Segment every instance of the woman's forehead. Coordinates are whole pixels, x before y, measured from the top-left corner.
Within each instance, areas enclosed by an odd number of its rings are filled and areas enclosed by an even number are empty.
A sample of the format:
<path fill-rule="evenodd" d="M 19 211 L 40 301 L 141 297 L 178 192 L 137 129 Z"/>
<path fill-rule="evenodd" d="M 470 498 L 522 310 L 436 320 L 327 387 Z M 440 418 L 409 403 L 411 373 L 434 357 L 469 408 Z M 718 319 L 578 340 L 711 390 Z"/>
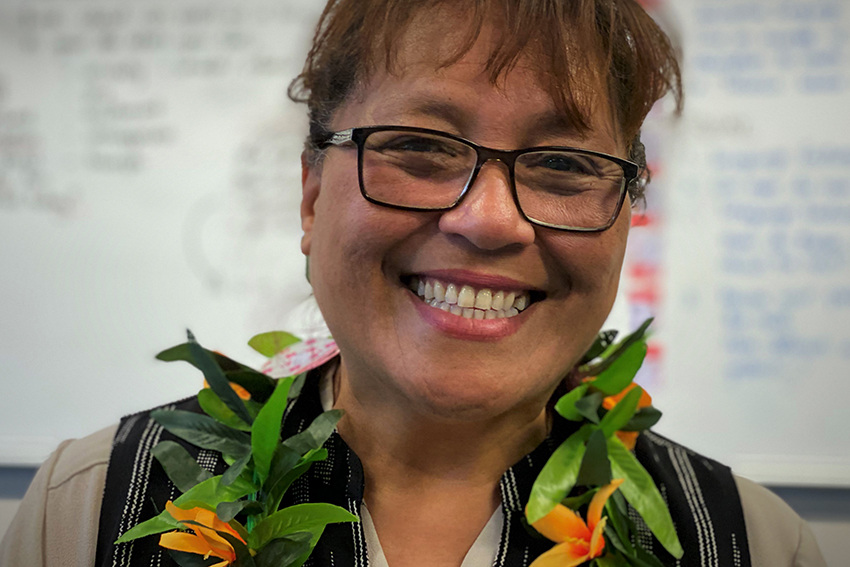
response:
<path fill-rule="evenodd" d="M 552 54 L 545 52 L 541 43 L 532 39 L 514 53 L 504 53 L 505 34 L 509 32 L 493 18 L 475 21 L 470 10 L 442 4 L 421 9 L 398 35 L 374 39 L 372 64 L 362 70 L 356 88 L 348 98 L 349 103 L 371 95 L 378 86 L 393 83 L 395 89 L 403 85 L 407 96 L 418 90 L 425 102 L 401 100 L 391 92 L 384 93 L 387 100 L 400 106 L 443 108 L 445 114 L 457 106 L 463 111 L 464 101 L 459 99 L 464 90 L 469 102 L 496 90 L 507 97 L 518 96 L 540 108 L 546 107 L 548 129 L 564 131 L 571 135 L 579 135 L 583 129 L 599 127 L 600 112 L 614 116 L 605 77 L 604 59 L 600 59 L 598 69 L 587 64 L 595 58 L 586 50 L 580 61 L 571 63 L 571 77 L 554 77 L 551 67 Z M 439 89 L 446 89 L 449 84 L 455 91 L 440 94 Z M 442 80 L 439 85 L 431 84 L 434 78 Z M 451 104 L 444 103 L 446 98 L 452 99 Z"/>
<path fill-rule="evenodd" d="M 583 114 L 579 119 L 559 105 L 545 76 L 534 61 L 538 57 L 533 45 L 519 55 L 514 64 L 493 78 L 488 65 L 499 33 L 485 25 L 474 44 L 464 51 L 457 61 L 445 62 L 457 47 L 463 32 L 434 36 L 427 42 L 429 35 L 412 30 L 408 37 L 401 37 L 392 66 L 373 70 L 370 76 L 362 78 L 357 89 L 343 106 L 334 125 L 336 129 L 365 125 L 362 120 L 369 120 L 371 125 L 398 123 L 445 129 L 461 135 L 472 136 L 480 122 L 490 120 L 497 114 L 501 127 L 511 130 L 518 143 L 527 146 L 555 143 L 562 145 L 580 145 L 589 138 L 617 139 L 606 91 L 601 87 L 582 86 L 583 92 L 574 95 L 582 101 Z M 425 23 L 425 30 L 432 32 L 437 29 L 433 23 Z M 615 151 L 610 144 L 600 151 Z"/>

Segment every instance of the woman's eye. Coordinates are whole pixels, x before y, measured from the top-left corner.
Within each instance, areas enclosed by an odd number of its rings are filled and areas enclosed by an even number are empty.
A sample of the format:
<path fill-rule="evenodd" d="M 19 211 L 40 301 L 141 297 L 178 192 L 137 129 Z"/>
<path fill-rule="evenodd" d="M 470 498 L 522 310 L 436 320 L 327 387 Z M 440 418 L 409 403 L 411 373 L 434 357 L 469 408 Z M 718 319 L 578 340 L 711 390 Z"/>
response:
<path fill-rule="evenodd" d="M 457 156 L 457 151 L 453 147 L 439 140 L 424 137 L 404 136 L 386 142 L 379 147 L 374 149 L 384 152 L 411 152 L 433 154 L 442 154 L 450 156 Z"/>
<path fill-rule="evenodd" d="M 585 174 L 594 176 L 595 172 L 591 166 L 576 156 L 557 154 L 545 154 L 537 157 L 532 166 L 546 169 L 557 172 Z"/>

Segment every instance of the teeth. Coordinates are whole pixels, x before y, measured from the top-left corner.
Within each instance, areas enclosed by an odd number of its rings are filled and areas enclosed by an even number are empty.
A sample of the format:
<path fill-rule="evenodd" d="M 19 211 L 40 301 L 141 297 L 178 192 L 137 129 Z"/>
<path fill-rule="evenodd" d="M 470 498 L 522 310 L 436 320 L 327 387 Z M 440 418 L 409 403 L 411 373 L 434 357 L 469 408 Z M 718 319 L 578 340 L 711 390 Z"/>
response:
<path fill-rule="evenodd" d="M 433 287 L 434 297 L 441 302 L 445 301 L 446 289 L 441 282 L 435 280 Z"/>
<path fill-rule="evenodd" d="M 490 308 L 497 311 L 503 308 L 504 302 L 504 291 L 498 291 L 493 295 L 491 304 Z"/>
<path fill-rule="evenodd" d="M 446 302 L 453 305 L 458 303 L 458 292 L 456 284 L 450 284 L 446 287 L 445 298 Z M 420 295 L 424 295 L 424 286 L 423 291 Z"/>
<path fill-rule="evenodd" d="M 492 292 L 488 289 L 481 289 L 477 294 L 475 298 L 475 303 L 474 305 L 476 309 L 489 310 L 491 306 L 492 300 Z"/>
<path fill-rule="evenodd" d="M 458 295 L 458 299 L 457 304 L 462 307 L 467 308 L 472 308 L 475 304 L 476 296 L 475 291 L 471 286 L 464 285 L 461 289 Z"/>
<path fill-rule="evenodd" d="M 424 279 L 417 277 L 412 277 L 409 284 L 410 289 L 415 292 L 430 306 L 467 319 L 489 320 L 516 316 L 530 305 L 530 297 L 527 292 L 503 291 L 496 291 L 486 288 L 477 291 L 470 285 L 459 285 L 452 283 L 446 284 L 434 279 Z"/>
<path fill-rule="evenodd" d="M 426 281 L 426 283 L 424 289 L 424 295 L 425 299 L 429 301 L 433 299 L 434 299 L 435 295 L 434 295 L 432 283 L 430 281 Z"/>
<path fill-rule="evenodd" d="M 519 311 L 523 310 L 527 307 L 528 303 L 528 296 L 524 295 L 520 295 L 522 296 L 517 297 L 514 302 L 513 307 Z M 427 286 L 426 291 L 427 293 Z"/>

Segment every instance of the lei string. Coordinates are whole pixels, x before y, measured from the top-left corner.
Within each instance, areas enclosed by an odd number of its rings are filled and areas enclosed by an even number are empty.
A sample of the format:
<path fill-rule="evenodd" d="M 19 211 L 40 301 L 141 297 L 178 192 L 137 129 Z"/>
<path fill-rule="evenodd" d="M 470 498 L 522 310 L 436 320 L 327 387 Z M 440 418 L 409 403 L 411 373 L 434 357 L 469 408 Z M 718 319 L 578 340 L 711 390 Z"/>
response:
<path fill-rule="evenodd" d="M 580 385 L 561 397 L 554 407 L 561 417 L 583 424 L 555 450 L 534 483 L 526 510 L 526 520 L 536 531 L 558 544 L 534 561 L 530 567 L 572 567 L 588 563 L 596 567 L 663 567 L 659 559 L 641 547 L 634 522 L 628 517 L 627 503 L 638 513 L 659 542 L 676 559 L 682 558 L 683 551 L 667 507 L 652 478 L 631 452 L 640 432 L 652 427 L 661 418 L 661 413 L 653 407 L 651 397 L 633 381 L 647 353 L 646 332 L 653 319 L 648 319 L 633 333 L 615 343 L 616 331 L 602 332 L 582 360 L 578 370 Z M 586 523 L 579 512 L 587 506 Z"/>
<path fill-rule="evenodd" d="M 281 438 L 282 419 L 287 405 L 299 395 L 308 370 L 323 363 L 337 352 L 334 342 L 326 338 L 303 341 L 285 332 L 266 333 L 252 338 L 249 345 L 270 359 L 265 365 L 271 375 L 287 376 L 277 379 L 200 346 L 189 331 L 187 342 L 157 354 L 159 360 L 188 362 L 203 372 L 206 381 L 197 398 L 204 414 L 175 410 L 152 411 L 151 418 L 172 434 L 191 445 L 221 453 L 229 468 L 221 475 L 214 476 L 199 465 L 181 443 L 162 441 L 150 450 L 181 495 L 166 504 L 163 512 L 123 533 L 116 544 L 161 533 L 159 543 L 181 567 L 203 565 L 247 567 L 299 567 L 308 559 L 328 523 L 357 522 L 358 518 L 342 508 L 328 503 L 309 503 L 279 508 L 287 489 L 315 462 L 328 458 L 323 445 L 335 429 L 343 411 L 333 410 L 320 414 L 305 431 L 288 438 Z"/>
<path fill-rule="evenodd" d="M 219 452 L 229 468 L 216 477 L 199 465 L 181 443 L 160 441 L 151 451 L 181 496 L 165 504 L 165 511 L 125 532 L 115 544 L 161 533 L 159 543 L 181 567 L 204 565 L 246 567 L 299 567 L 308 559 L 328 523 L 357 522 L 358 518 L 340 507 L 325 503 L 311 503 L 279 508 L 287 489 L 316 462 L 328 458 L 323 446 L 343 414 L 339 409 L 321 413 L 305 431 L 283 440 L 280 433 L 285 409 L 300 393 L 308 370 L 324 363 L 339 352 L 331 338 L 302 340 L 282 331 L 254 336 L 248 344 L 269 359 L 261 372 L 200 346 L 189 331 L 187 342 L 161 352 L 156 358 L 165 361 L 186 361 L 202 371 L 206 385 L 197 395 L 203 414 L 176 410 L 157 410 L 150 417 L 175 436 L 193 446 Z M 638 434 L 656 423 L 661 415 L 646 392 L 632 382 L 646 355 L 646 331 L 652 319 L 616 344 L 616 331 L 602 332 L 580 363 L 577 374 L 582 383 L 558 400 L 554 408 L 562 417 L 582 424 L 552 455 L 534 483 L 526 511 L 527 523 L 557 544 L 532 563 L 532 567 L 574 567 L 588 562 L 596 567 L 663 567 L 658 559 L 641 547 L 626 504 L 635 509 L 658 540 L 674 558 L 683 554 L 669 511 L 652 479 L 631 452 Z"/>

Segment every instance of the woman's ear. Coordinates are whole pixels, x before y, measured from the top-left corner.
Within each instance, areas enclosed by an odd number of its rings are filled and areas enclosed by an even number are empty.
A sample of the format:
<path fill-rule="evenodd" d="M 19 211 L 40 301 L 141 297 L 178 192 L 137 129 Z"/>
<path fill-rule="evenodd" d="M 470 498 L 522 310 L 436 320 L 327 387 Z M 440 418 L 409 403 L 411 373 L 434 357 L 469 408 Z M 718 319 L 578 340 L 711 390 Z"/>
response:
<path fill-rule="evenodd" d="M 312 163 L 306 151 L 301 154 L 302 180 L 302 200 L 300 210 L 303 235 L 301 241 L 301 249 L 303 254 L 309 256 L 310 252 L 312 233 L 315 217 L 315 207 L 319 194 L 321 182 L 321 169 L 319 165 Z"/>

